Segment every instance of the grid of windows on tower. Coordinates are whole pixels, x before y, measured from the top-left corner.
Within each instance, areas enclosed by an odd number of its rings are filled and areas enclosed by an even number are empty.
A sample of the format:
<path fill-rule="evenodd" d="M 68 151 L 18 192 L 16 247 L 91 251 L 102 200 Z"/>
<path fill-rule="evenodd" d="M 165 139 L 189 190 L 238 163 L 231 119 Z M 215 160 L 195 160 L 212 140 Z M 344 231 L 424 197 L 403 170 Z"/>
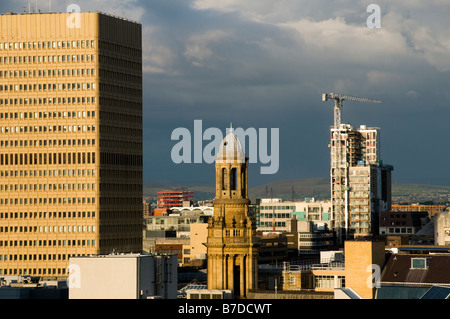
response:
<path fill-rule="evenodd" d="M 28 42 L 10 42 L 0 43 L 0 50 L 3 49 L 7 50 L 10 49 L 61 49 L 68 48 L 66 49 L 75 48 L 90 48 L 88 47 L 95 48 L 95 40 L 79 40 L 77 41 L 50 41 Z"/>
<path fill-rule="evenodd" d="M 66 33 L 65 17 L 61 15 L 59 23 L 56 15 L 31 15 L 31 29 L 24 26 L 29 24 L 20 15 L 3 18 L 17 21 L 0 39 L 0 149 L 0 218 L 0 275 L 35 275 L 47 277 L 66 276 L 70 256 L 110 253 L 114 248 L 120 251 L 139 251 L 142 245 L 141 217 L 142 192 L 142 53 L 138 28 L 132 27 L 130 37 L 110 31 L 128 29 L 128 23 L 98 14 L 99 19 L 94 21 L 94 13 L 83 13 L 88 22 L 75 35 Z M 34 18 L 42 28 L 33 30 Z M 53 38 L 58 33 L 62 38 Z"/>
<path fill-rule="evenodd" d="M 0 92 L 7 92 L 11 93 L 20 92 L 26 92 L 30 94 L 44 92 L 48 93 L 55 92 L 69 92 L 76 93 L 77 96 L 55 97 L 31 97 L 21 98 L 13 97 L 0 99 L 0 105 L 40 105 L 63 104 L 92 104 L 96 103 L 95 96 L 88 96 L 90 92 L 96 91 L 96 83 L 86 81 L 81 83 L 78 79 L 76 83 L 70 82 L 60 83 L 64 77 L 70 78 L 77 77 L 91 77 L 96 75 L 96 68 L 70 68 L 71 62 L 80 63 L 96 62 L 96 54 L 73 54 L 75 52 L 65 52 L 70 54 L 48 54 L 58 52 L 57 49 L 91 49 L 95 47 L 95 41 L 91 40 L 84 40 L 80 41 L 56 41 L 0 43 L 0 63 L 3 67 L 14 66 L 15 70 L 0 70 L 0 79 L 4 79 L 15 80 L 15 82 L 24 81 L 24 83 L 20 83 L 0 85 Z M 39 80 L 46 79 L 50 80 L 55 77 L 58 77 L 58 83 L 43 83 L 31 84 L 25 82 L 32 78 Z M 31 69 L 34 63 L 40 66 L 39 68 Z M 14 56 L 9 55 L 9 50 L 14 50 Z M 80 92 L 85 92 L 86 96 L 79 96 Z M 55 68 L 55 63 L 58 63 L 59 68 Z M 22 66 L 27 69 L 22 71 Z M 47 54 L 43 56 L 44 50 Z M 51 48 L 56 50 L 49 51 Z M 41 52 L 32 50 L 41 50 Z"/>

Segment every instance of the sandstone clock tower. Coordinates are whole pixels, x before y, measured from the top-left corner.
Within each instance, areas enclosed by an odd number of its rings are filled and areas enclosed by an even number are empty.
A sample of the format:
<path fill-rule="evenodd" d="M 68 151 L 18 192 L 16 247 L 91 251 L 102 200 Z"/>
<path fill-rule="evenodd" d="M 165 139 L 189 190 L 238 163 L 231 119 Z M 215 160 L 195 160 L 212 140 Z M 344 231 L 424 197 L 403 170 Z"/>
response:
<path fill-rule="evenodd" d="M 208 264 L 207 268 L 208 278 L 208 289 L 232 289 L 236 298 L 246 298 L 248 290 L 257 288 L 257 265 L 258 249 L 255 235 L 256 227 L 254 219 L 249 212 L 249 203 L 247 185 L 247 176 L 248 160 L 240 142 L 230 127 L 230 132 L 223 140 L 215 161 L 216 175 L 216 196 L 214 202 L 214 217 L 210 218 L 208 228 L 208 238 L 206 243 Z"/>

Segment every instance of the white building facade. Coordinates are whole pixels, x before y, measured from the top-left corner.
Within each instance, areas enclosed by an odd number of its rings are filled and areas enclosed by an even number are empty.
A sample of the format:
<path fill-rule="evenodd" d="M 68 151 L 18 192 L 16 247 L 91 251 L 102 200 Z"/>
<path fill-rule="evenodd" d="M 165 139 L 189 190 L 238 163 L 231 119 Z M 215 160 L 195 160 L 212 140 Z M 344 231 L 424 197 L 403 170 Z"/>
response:
<path fill-rule="evenodd" d="M 117 254 L 107 255 L 74 257 L 70 259 L 68 283 L 69 289 L 69 299 L 151 299 L 155 298 L 162 299 L 177 299 L 177 255 Z"/>
<path fill-rule="evenodd" d="M 289 231 L 289 219 L 290 221 L 293 217 L 299 221 L 328 222 L 329 220 L 331 209 L 331 202 L 327 201 L 316 201 L 313 199 L 305 201 L 289 201 L 283 202 L 282 199 L 276 198 L 266 198 L 261 200 L 259 206 L 258 231 L 266 231 L 285 232 Z"/>

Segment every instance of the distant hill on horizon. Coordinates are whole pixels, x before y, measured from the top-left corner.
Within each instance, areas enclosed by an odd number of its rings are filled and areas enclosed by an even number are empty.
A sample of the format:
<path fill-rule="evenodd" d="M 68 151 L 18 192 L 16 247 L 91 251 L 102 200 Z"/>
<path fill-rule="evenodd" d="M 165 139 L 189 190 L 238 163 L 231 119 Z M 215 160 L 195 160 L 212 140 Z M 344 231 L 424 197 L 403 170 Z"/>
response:
<path fill-rule="evenodd" d="M 320 178 L 296 179 L 273 182 L 249 188 L 249 196 L 252 202 L 257 198 L 271 197 L 278 198 L 285 200 L 303 200 L 307 197 L 313 197 L 317 200 L 325 200 L 330 199 L 330 191 L 329 178 Z M 412 203 L 424 202 L 437 203 L 445 203 L 450 201 L 450 186 L 415 184 L 401 184 L 395 183 L 392 185 L 393 191 L 393 200 L 397 202 Z M 157 181 L 153 182 L 144 182 L 143 197 L 156 199 L 157 191 L 169 189 L 185 189 L 194 190 L 194 200 L 204 200 L 213 199 L 215 195 L 214 183 L 202 183 L 197 184 L 193 183 L 181 183 L 170 181 Z"/>

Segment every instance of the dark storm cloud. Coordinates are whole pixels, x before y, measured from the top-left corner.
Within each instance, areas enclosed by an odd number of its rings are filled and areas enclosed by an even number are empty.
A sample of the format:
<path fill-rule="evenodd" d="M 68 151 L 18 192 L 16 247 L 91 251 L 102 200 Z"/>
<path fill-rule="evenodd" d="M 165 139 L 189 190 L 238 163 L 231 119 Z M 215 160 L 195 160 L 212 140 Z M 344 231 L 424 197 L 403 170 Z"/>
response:
<path fill-rule="evenodd" d="M 444 0 L 419 1 L 415 0 L 377 1 L 381 9 L 381 29 L 369 29 L 366 25 L 368 1 L 283 0 L 279 1 L 257 0 L 217 0 L 88 1 L 77 1 L 83 11 L 98 10 L 140 21 L 143 25 L 145 180 L 176 180 L 209 181 L 213 176 L 213 167 L 206 165 L 176 165 L 171 162 L 170 151 L 175 142 L 170 139 L 171 132 L 178 127 L 193 129 L 194 120 L 201 119 L 205 128 L 218 127 L 225 131 L 232 121 L 235 127 L 280 128 L 280 170 L 275 176 L 260 176 L 253 167 L 252 181 L 256 184 L 278 179 L 329 176 L 328 130 L 333 121 L 331 103 L 321 103 L 321 93 L 333 91 L 384 100 L 382 105 L 345 103 L 342 122 L 381 127 L 381 159 L 395 167 L 394 182 L 450 183 L 450 169 L 446 162 L 450 152 L 448 125 L 450 94 L 450 67 L 449 2 Z M 1 1 L 1 11 L 22 11 L 29 1 Z M 55 11 L 64 11 L 69 2 L 52 2 Z M 43 10 L 49 1 L 40 1 Z"/>

